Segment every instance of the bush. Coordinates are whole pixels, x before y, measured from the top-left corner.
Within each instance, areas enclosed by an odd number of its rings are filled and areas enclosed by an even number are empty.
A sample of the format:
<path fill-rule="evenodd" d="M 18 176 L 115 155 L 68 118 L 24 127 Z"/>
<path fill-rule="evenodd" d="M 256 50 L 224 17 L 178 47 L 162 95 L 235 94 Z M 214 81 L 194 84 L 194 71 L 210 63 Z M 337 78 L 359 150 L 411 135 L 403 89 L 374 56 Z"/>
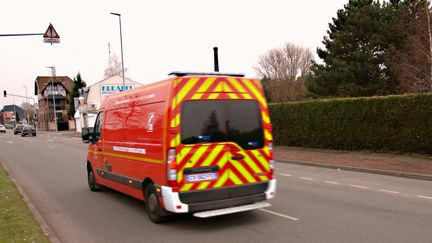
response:
<path fill-rule="evenodd" d="M 432 94 L 416 94 L 410 95 L 363 98 L 330 99 L 288 103 L 270 104 L 269 108 L 273 126 L 273 134 L 276 145 L 310 147 L 350 150 L 394 151 L 424 153 L 432 154 Z"/>

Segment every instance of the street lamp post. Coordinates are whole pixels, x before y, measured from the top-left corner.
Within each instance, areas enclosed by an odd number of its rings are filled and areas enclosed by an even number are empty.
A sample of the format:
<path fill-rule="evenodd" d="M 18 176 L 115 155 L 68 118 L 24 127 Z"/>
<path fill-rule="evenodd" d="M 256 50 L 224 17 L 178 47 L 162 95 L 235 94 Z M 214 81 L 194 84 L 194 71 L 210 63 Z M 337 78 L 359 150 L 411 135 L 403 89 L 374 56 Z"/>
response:
<path fill-rule="evenodd" d="M 122 70 L 123 86 L 122 92 L 123 91 L 125 91 L 125 79 L 124 66 L 123 53 L 122 36 L 122 31 L 121 18 L 121 14 L 112 12 L 112 13 L 110 14 L 115 15 L 119 17 L 120 34 L 121 51 Z"/>
<path fill-rule="evenodd" d="M 23 86 L 25 89 L 26 105 L 27 121 L 29 125 L 30 120 L 29 115 L 29 111 L 28 107 L 29 103 L 28 104 L 27 86 L 25 85 Z"/>
<path fill-rule="evenodd" d="M 51 79 L 52 93 L 53 103 L 54 119 L 55 127 L 55 131 L 57 131 L 57 121 L 56 108 L 54 87 L 54 82 L 55 70 L 55 66 L 50 66 L 46 67 L 51 69 L 51 75 L 52 73 Z"/>

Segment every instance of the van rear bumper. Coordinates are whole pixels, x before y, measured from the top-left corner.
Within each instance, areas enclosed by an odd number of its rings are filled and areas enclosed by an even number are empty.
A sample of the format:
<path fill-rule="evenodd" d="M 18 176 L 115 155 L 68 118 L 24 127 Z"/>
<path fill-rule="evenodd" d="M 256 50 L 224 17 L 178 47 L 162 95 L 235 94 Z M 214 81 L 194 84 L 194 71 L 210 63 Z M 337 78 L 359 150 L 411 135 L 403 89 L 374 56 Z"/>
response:
<path fill-rule="evenodd" d="M 183 193 L 173 192 L 172 188 L 170 187 L 161 186 L 162 198 L 167 211 L 175 213 L 181 213 L 198 212 L 216 209 L 219 209 L 250 204 L 267 200 L 272 198 L 275 196 L 276 184 L 276 180 L 274 179 L 264 183 L 219 189 L 213 189 Z"/>

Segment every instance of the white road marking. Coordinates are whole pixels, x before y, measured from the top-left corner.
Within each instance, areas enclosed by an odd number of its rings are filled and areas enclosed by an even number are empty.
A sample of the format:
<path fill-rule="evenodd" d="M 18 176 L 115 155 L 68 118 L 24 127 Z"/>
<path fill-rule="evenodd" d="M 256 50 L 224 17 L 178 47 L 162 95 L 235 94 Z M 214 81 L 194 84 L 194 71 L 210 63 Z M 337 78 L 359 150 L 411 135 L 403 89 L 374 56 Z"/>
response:
<path fill-rule="evenodd" d="M 399 194 L 400 192 L 388 190 L 382 189 L 381 189 L 378 191 L 389 193 L 395 194 Z"/>
<path fill-rule="evenodd" d="M 339 185 L 340 183 L 332 181 L 324 181 L 324 183 L 336 185 Z"/>
<path fill-rule="evenodd" d="M 290 216 L 279 213 L 272 211 L 264 209 L 258 209 L 258 210 L 271 214 L 285 218 L 295 221 L 299 220 L 299 218 L 297 218 Z"/>
<path fill-rule="evenodd" d="M 54 149 L 56 147 L 52 146 L 48 146 L 49 148 Z"/>
<path fill-rule="evenodd" d="M 53 140 L 46 140 L 49 142 L 53 142 Z"/>
<path fill-rule="evenodd" d="M 360 189 L 368 189 L 368 187 L 357 185 L 351 184 L 348 186 Z"/>
<path fill-rule="evenodd" d="M 420 195 L 417 195 L 417 197 L 421 198 L 428 199 L 432 200 L 432 197 Z"/>
<path fill-rule="evenodd" d="M 8 141 L 7 143 L 12 144 L 13 142 L 12 141 Z"/>
<path fill-rule="evenodd" d="M 307 180 L 315 180 L 313 178 L 305 177 L 299 177 L 300 179 Z"/>
<path fill-rule="evenodd" d="M 279 175 L 287 177 L 291 177 L 293 175 L 280 173 Z"/>

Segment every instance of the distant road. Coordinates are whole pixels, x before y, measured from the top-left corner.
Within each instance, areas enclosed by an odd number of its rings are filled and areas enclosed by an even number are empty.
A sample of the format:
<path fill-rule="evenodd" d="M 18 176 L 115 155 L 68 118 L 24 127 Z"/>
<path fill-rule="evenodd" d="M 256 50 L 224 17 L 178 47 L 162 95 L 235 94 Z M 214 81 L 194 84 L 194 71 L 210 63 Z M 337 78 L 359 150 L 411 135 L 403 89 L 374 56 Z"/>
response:
<path fill-rule="evenodd" d="M 92 192 L 88 189 L 85 168 L 86 145 L 77 138 L 62 136 L 57 133 L 39 133 L 37 137 L 28 137 L 14 136 L 9 129 L 7 135 L 0 134 L 0 160 L 4 163 L 59 239 L 63 242 L 224 242 L 414 242 L 432 242 L 432 182 L 362 173 L 276 163 L 278 183 L 277 197 L 271 201 L 272 207 L 261 210 L 205 219 L 201 219 L 188 215 L 177 216 L 171 222 L 161 225 L 155 225 L 148 219 L 142 202 L 111 190 Z"/>

